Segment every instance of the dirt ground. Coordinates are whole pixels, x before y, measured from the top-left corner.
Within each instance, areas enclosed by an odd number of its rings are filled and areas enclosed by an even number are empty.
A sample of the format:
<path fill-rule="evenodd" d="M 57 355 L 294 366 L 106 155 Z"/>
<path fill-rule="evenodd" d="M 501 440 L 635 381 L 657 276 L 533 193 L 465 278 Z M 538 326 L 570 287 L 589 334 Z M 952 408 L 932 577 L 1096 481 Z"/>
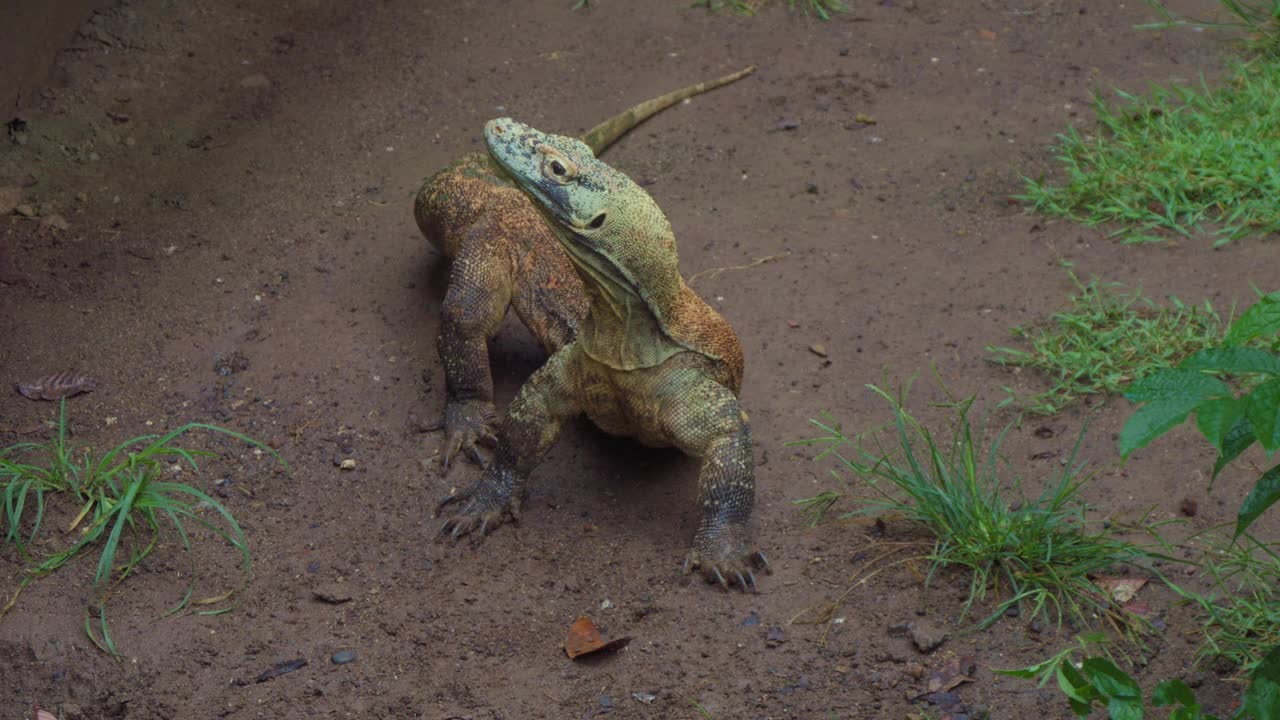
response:
<path fill-rule="evenodd" d="M 831 627 L 789 623 L 803 610 L 838 596 L 876 548 L 865 524 L 805 526 L 792 501 L 835 486 L 825 467 L 786 442 L 809 435 L 807 420 L 829 411 L 853 432 L 885 423 L 888 409 L 864 387 L 937 369 L 954 392 L 999 401 L 1002 385 L 1035 390 L 1036 381 L 987 364 L 983 347 L 1061 307 L 1073 288 L 1059 261 L 1080 272 L 1226 308 L 1280 282 L 1273 238 L 1245 240 L 1214 251 L 1206 238 L 1138 248 L 1112 243 L 1100 232 L 1029 215 L 1009 199 L 1029 176 L 1053 170 L 1047 143 L 1068 123 L 1090 124 L 1089 92 L 1220 74 L 1224 45 L 1213 33 L 1134 31 L 1152 16 L 1142 3 L 1093 0 L 852 1 L 852 12 L 823 24 L 774 8 L 751 20 L 684 9 L 680 3 L 598 1 L 576 13 L 568 0 L 405 2 L 125 0 L 93 14 L 58 55 L 51 83 L 21 106 L 20 145 L 0 137 L 0 187 L 20 187 L 26 214 L 1 217 L 0 384 L 71 368 L 97 379 L 97 391 L 67 401 L 76 440 L 99 447 L 194 420 L 220 424 L 269 441 L 290 463 L 287 472 L 242 445 L 209 441 L 227 457 L 182 478 L 218 495 L 244 526 L 253 549 L 254 579 L 229 615 L 160 617 L 182 595 L 188 568 L 172 537 L 110 601 L 111 631 L 124 659 L 104 657 L 83 632 L 92 566 L 87 560 L 29 587 L 0 625 L 0 716 L 29 717 L 32 699 L 68 718 L 283 717 L 505 718 L 907 718 L 933 669 L 970 655 L 979 669 L 951 706 L 926 706 L 930 717 L 1067 717 L 1058 694 L 990 672 L 1042 660 L 1069 640 L 1014 616 L 978 634 L 957 625 L 963 583 L 945 575 L 926 594 L 911 566 L 895 566 L 849 594 Z M 420 237 L 410 200 L 424 177 L 479 145 L 483 121 L 506 114 L 546 130 L 575 134 L 638 100 L 754 63 L 757 74 L 656 117 L 605 155 L 611 164 L 646 183 L 677 229 L 684 274 L 775 259 L 692 283 L 737 328 L 748 359 L 743 401 L 753 420 L 758 484 L 754 530 L 774 565 L 758 596 L 724 592 L 679 574 L 694 524 L 695 462 L 573 425 L 535 474 L 522 524 L 500 528 L 481 545 L 434 543 L 433 503 L 479 471 L 466 463 L 444 476 L 436 465 L 444 381 L 435 343 L 447 263 Z M 1129 411 L 1120 401 L 1015 428 L 1006 447 L 1011 469 L 1035 486 L 1058 471 L 1086 418 L 1091 425 L 1081 454 L 1099 474 L 1087 494 L 1098 516 L 1175 518 L 1184 497 L 1200 502 L 1189 531 L 1228 521 L 1255 471 L 1241 462 L 1206 495 L 1211 452 L 1189 432 L 1176 434 L 1119 468 L 1114 436 Z M 1144 590 L 1167 633 L 1152 640 L 1142 682 L 1183 676 L 1222 713 L 1236 690 L 1230 674 L 1194 667 L 1195 619 L 1166 589 Z M 512 318 L 491 346 L 501 405 L 544 356 Z M 45 439 L 57 407 L 0 392 L 0 445 Z M 609 658 L 571 663 L 560 649 L 568 625 L 582 613 L 632 644 Z M 201 535 L 199 597 L 236 586 L 234 558 L 212 538 Z M 951 631 L 939 649 L 920 653 L 901 624 Z M 22 566 L 0 558 L 0 590 L 10 596 Z M 260 684 L 259 673 L 296 657 L 308 665 Z M 922 380 L 913 400 L 924 417 L 939 393 Z M 1215 2 L 1190 0 L 1176 6 L 1208 15 Z M 330 662 L 339 648 L 357 652 L 349 665 Z"/>

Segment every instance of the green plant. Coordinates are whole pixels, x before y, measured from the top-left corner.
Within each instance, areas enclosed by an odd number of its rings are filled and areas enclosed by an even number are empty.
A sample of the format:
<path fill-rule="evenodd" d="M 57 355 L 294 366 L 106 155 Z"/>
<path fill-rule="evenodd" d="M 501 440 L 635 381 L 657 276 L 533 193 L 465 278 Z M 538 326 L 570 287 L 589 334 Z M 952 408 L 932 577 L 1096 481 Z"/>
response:
<path fill-rule="evenodd" d="M 198 472 L 197 458 L 214 457 L 216 453 L 182 447 L 175 441 L 195 430 L 205 430 L 245 442 L 278 457 L 269 447 L 245 435 L 213 425 L 190 423 L 163 435 L 144 435 L 127 440 L 97 457 L 86 447 L 77 453 L 69 449 L 65 400 L 60 409 L 56 438 L 46 445 L 24 443 L 0 449 L 0 485 L 4 500 L 4 539 L 28 565 L 15 593 L 0 611 L 1 616 L 14 606 L 21 591 L 33 581 L 54 572 L 83 555 L 97 552 L 98 556 L 92 587 L 92 606 L 97 612 L 98 639 L 90 619 L 86 617 L 86 632 L 103 650 L 117 654 L 107 626 L 106 606 L 112 592 L 156 549 L 165 527 L 175 533 L 191 566 L 184 595 L 166 614 L 178 613 L 195 603 L 208 606 L 230 598 L 234 591 L 203 600 L 193 600 L 197 571 L 189 524 L 200 525 L 230 544 L 239 555 L 246 582 L 251 575 L 251 563 L 245 534 L 230 512 L 208 494 L 188 484 L 163 480 L 165 469 L 184 462 Z M 67 531 L 78 532 L 77 539 L 65 548 L 45 554 L 35 547 L 51 496 L 68 495 L 78 510 Z M 204 609 L 198 614 L 219 614 L 232 608 Z M 43 454 L 45 463 L 34 462 Z"/>
<path fill-rule="evenodd" d="M 806 525 L 815 526 L 824 520 L 828 512 L 842 497 L 841 493 L 831 490 L 826 490 L 814 496 L 793 500 L 791 504 L 801 506 Z"/>
<path fill-rule="evenodd" d="M 1178 426 L 1194 412 L 1198 430 L 1218 450 L 1210 482 L 1232 461 L 1251 446 L 1260 444 L 1269 463 L 1280 446 L 1280 328 L 1280 291 L 1262 297 L 1229 327 L 1222 345 L 1197 352 L 1174 368 L 1165 369 L 1133 384 L 1125 396 L 1140 405 L 1125 423 L 1119 438 L 1122 459 Z M 1262 472 L 1238 510 L 1231 543 L 1246 539 L 1250 545 L 1238 547 L 1234 553 L 1220 550 L 1208 567 L 1227 600 L 1192 597 L 1208 615 L 1205 653 L 1223 655 L 1246 666 L 1256 663 L 1254 687 L 1260 674 L 1275 679 L 1280 672 L 1279 610 L 1272 594 L 1280 560 L 1270 548 L 1248 537 L 1247 530 L 1262 513 L 1280 499 L 1280 464 Z M 1271 687 L 1272 710 L 1280 714 L 1280 689 Z M 1269 340 L 1269 348 L 1250 346 L 1260 340 Z"/>
<path fill-rule="evenodd" d="M 861 509 L 845 516 L 883 512 L 899 515 L 930 533 L 935 539 L 929 558 L 932 564 L 925 584 L 940 568 L 962 567 L 971 576 L 963 615 L 990 594 L 997 598 L 994 609 L 977 623 L 980 628 L 990 625 L 1015 606 L 1060 625 L 1065 621 L 1085 626 L 1102 616 L 1127 630 L 1129 617 L 1110 606 L 1089 577 L 1093 574 L 1156 557 L 1147 550 L 1109 535 L 1105 529 L 1091 532 L 1087 529 L 1080 492 L 1087 480 L 1076 460 L 1079 440 L 1057 479 L 1050 480 L 1037 498 L 1026 497 L 1016 479 L 1004 481 L 999 447 L 1009 428 L 1003 430 L 984 451 L 980 431 L 975 431 L 969 419 L 973 398 L 943 405 L 954 414 L 950 436 L 940 439 L 904 409 L 905 389 L 895 398 L 876 386 L 867 386 L 890 404 L 893 411 L 892 442 L 885 444 L 877 431 L 851 440 L 832 422 L 811 421 L 824 435 L 795 443 L 824 447 L 815 459 L 834 458 L 839 468 L 861 478 L 876 495 Z"/>
<path fill-rule="evenodd" d="M 1182 17 L 1170 10 L 1162 0 L 1145 0 L 1165 18 L 1164 22 L 1137 26 L 1141 29 L 1163 29 L 1171 27 L 1190 25 L 1222 29 L 1241 29 L 1251 34 L 1251 46 L 1254 52 L 1276 56 L 1280 56 L 1280 0 L 1220 0 L 1220 5 L 1234 17 L 1235 21 L 1219 22 Z"/>
<path fill-rule="evenodd" d="M 1221 538 L 1215 534 L 1208 536 L 1201 572 L 1210 580 L 1214 589 L 1209 595 L 1181 593 L 1200 608 L 1204 616 L 1204 639 L 1199 654 L 1206 658 L 1225 658 L 1246 673 L 1256 668 L 1265 655 L 1280 644 L 1280 556 L 1271 545 L 1258 540 L 1247 532 L 1236 538 Z"/>
<path fill-rule="evenodd" d="M 822 20 L 828 20 L 833 13 L 848 12 L 848 7 L 844 0 L 788 0 L 788 8 L 792 13 L 798 8 L 807 13 L 815 15 Z M 690 7 L 703 7 L 713 11 L 728 9 L 733 12 L 747 16 L 755 15 L 769 0 L 695 0 Z"/>
<path fill-rule="evenodd" d="M 1041 688 L 1052 678 L 1067 698 L 1074 715 L 1079 718 L 1087 718 L 1097 704 L 1105 707 L 1110 720 L 1143 720 L 1146 716 L 1146 706 L 1140 686 L 1134 678 L 1105 657 L 1086 655 L 1090 647 L 1106 642 L 1102 636 L 1096 634 L 1078 637 L 1075 645 L 1067 648 L 1045 661 L 1023 668 L 994 671 L 1000 674 L 1036 681 Z M 1250 687 L 1246 690 L 1240 709 L 1233 717 L 1252 717 L 1256 720 L 1269 720 L 1280 716 L 1280 648 L 1270 654 L 1252 674 Z M 1159 682 L 1152 693 L 1150 705 L 1154 707 L 1171 707 L 1166 716 L 1169 720 L 1216 720 L 1216 716 L 1204 713 L 1194 691 L 1180 679 L 1166 679 Z M 1072 656 L 1079 653 L 1087 656 L 1077 662 Z"/>
<path fill-rule="evenodd" d="M 1280 57 L 1236 66 L 1232 78 L 1218 89 L 1155 85 L 1147 98 L 1116 91 L 1122 102 L 1117 106 L 1095 97 L 1094 108 L 1100 127 L 1087 135 L 1072 127 L 1057 136 L 1056 156 L 1067 177 L 1062 184 L 1027 179 L 1027 192 L 1019 198 L 1043 214 L 1070 218 L 1091 225 L 1118 223 L 1114 234 L 1130 242 L 1160 241 L 1162 230 L 1189 237 L 1207 222 L 1217 225 L 1218 245 L 1252 234 L 1280 232 L 1280 205 L 1274 201 L 1280 194 Z"/>
<path fill-rule="evenodd" d="M 1263 448 L 1269 460 L 1280 447 L 1280 354 L 1271 349 L 1249 346 L 1257 340 L 1280 336 L 1280 291 L 1262 297 L 1230 326 L 1222 344 L 1190 355 L 1175 367 L 1161 370 L 1133 383 L 1124 396 L 1141 406 L 1127 419 L 1119 438 L 1122 458 L 1127 459 L 1131 454 L 1182 423 L 1194 412 L 1198 429 L 1219 452 L 1211 476 L 1215 479 L 1225 466 L 1256 443 Z M 1280 464 L 1262 473 L 1238 511 L 1235 532 L 1237 538 L 1266 509 L 1280 499 Z M 1238 396 L 1231 385 L 1217 376 L 1233 376 L 1244 389 Z"/>
<path fill-rule="evenodd" d="M 1053 315 L 1051 325 L 1039 328 L 1013 328 L 1013 335 L 1029 342 L 1030 351 L 987 345 L 991 363 L 1031 369 L 1048 377 L 1052 385 L 1048 390 L 1017 401 L 1027 412 L 1044 415 L 1057 413 L 1080 396 L 1117 393 L 1136 379 L 1172 365 L 1197 350 L 1207 347 L 1221 338 L 1221 321 L 1207 301 L 1203 306 L 1189 306 L 1173 297 L 1166 308 L 1143 296 L 1140 289 L 1126 294 L 1115 284 L 1100 285 L 1096 279 L 1085 284 L 1069 273 L 1079 292 L 1071 298 L 1069 308 Z"/>
<path fill-rule="evenodd" d="M 701 7 L 713 12 L 724 9 L 746 16 L 754 16 L 770 0 L 694 0 L 690 7 Z M 844 0 L 787 0 L 789 10 L 794 13 L 797 8 L 808 14 L 816 15 L 822 20 L 829 20 L 833 13 L 847 12 L 849 8 Z M 572 9 L 577 10 L 590 7 L 591 0 L 576 0 Z"/>

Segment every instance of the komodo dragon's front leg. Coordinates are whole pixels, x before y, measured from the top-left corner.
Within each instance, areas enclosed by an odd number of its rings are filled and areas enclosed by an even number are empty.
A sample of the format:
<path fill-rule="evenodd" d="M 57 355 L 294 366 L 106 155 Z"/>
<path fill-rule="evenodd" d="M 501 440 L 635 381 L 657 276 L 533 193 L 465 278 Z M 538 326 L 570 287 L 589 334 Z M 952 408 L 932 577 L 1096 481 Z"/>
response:
<path fill-rule="evenodd" d="M 567 346 L 554 354 L 523 386 L 509 407 L 508 414 L 499 429 L 500 440 L 493 461 L 486 467 L 481 478 L 469 487 L 445 498 L 437 505 L 436 515 L 451 504 L 459 504 L 458 510 L 445 521 L 439 532 L 456 538 L 476 530 L 483 536 L 509 518 L 518 520 L 527 478 L 555 443 L 566 420 L 581 413 L 569 386 L 568 357 L 574 347 Z"/>
<path fill-rule="evenodd" d="M 735 582 L 743 589 L 756 589 L 756 581 L 751 568 L 768 568 L 768 562 L 763 553 L 749 544 L 747 526 L 754 504 L 754 461 L 748 420 L 733 392 L 701 371 L 681 366 L 665 373 L 661 390 L 654 393 L 661 404 L 658 410 L 659 421 L 675 446 L 701 460 L 698 482 L 698 504 L 700 518 L 691 550 L 684 564 L 685 573 L 697 567 L 707 580 L 716 582 L 726 589 Z"/>

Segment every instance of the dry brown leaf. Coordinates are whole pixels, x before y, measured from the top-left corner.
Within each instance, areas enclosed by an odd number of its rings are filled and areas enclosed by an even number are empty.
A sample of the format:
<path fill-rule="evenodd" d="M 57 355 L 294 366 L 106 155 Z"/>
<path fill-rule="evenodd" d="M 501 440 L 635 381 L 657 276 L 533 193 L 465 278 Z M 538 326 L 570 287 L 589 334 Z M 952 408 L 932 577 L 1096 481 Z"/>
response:
<path fill-rule="evenodd" d="M 1107 597 L 1119 605 L 1124 605 L 1130 602 L 1144 585 L 1148 583 L 1148 578 L 1134 577 L 1100 577 L 1093 580 L 1094 584 L 1106 593 Z"/>
<path fill-rule="evenodd" d="M 930 673 L 927 683 L 927 693 L 949 692 L 961 684 L 974 681 L 973 674 L 976 670 L 976 663 L 973 657 L 969 656 L 954 658 L 941 668 Z"/>
<path fill-rule="evenodd" d="M 27 398 L 34 400 L 57 400 L 84 392 L 89 392 L 96 389 L 96 381 L 86 376 L 76 375 L 71 372 L 61 372 L 27 383 L 21 383 L 17 384 L 18 391 Z"/>
<path fill-rule="evenodd" d="M 620 638 L 606 642 L 595 624 L 588 617 L 584 616 L 577 619 L 571 626 L 564 644 L 564 649 L 568 657 L 572 659 L 585 654 L 618 650 L 630 643 L 631 637 Z"/>

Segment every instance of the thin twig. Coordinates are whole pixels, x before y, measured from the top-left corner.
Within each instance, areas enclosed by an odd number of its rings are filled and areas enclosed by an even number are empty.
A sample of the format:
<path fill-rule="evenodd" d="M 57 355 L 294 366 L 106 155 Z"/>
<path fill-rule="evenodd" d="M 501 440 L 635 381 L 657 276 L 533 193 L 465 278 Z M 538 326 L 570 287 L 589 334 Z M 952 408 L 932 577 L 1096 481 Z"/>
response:
<path fill-rule="evenodd" d="M 786 257 L 786 252 L 758 258 L 750 263 L 743 265 L 732 266 L 713 268 L 701 271 L 691 276 L 686 280 L 686 284 L 691 285 L 698 279 L 704 276 L 713 278 L 726 271 L 732 271 L 745 270 L 772 261 L 782 259 Z"/>

